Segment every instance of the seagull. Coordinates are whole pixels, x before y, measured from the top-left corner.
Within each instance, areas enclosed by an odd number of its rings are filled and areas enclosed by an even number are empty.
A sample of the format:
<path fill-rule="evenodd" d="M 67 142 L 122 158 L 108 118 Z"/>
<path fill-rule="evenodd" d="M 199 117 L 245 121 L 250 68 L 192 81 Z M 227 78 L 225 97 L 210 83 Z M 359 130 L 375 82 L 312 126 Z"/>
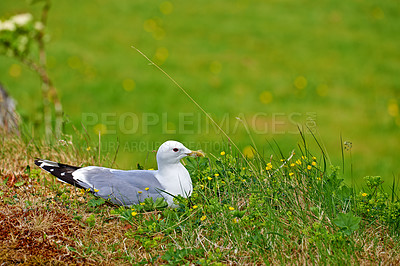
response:
<path fill-rule="evenodd" d="M 189 197 L 193 191 L 192 181 L 188 171 L 181 163 L 181 159 L 188 156 L 199 157 L 204 157 L 204 153 L 200 151 L 192 151 L 185 147 L 182 143 L 170 140 L 165 142 L 159 147 L 156 157 L 158 166 L 158 170 L 120 170 L 96 166 L 78 167 L 41 159 L 36 159 L 35 164 L 44 170 L 55 176 L 60 181 L 91 192 L 96 196 L 110 201 L 115 204 L 125 206 L 129 206 L 141 203 L 146 198 L 152 198 L 154 201 L 159 198 L 164 198 L 170 207 L 177 207 L 172 200 L 179 195 L 185 198 Z"/>

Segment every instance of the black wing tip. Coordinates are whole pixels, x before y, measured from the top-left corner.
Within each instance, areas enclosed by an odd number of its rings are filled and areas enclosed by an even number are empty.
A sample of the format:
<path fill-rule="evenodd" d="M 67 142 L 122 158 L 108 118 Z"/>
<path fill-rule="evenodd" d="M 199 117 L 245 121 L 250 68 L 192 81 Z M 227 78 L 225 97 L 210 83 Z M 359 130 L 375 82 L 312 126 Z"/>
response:
<path fill-rule="evenodd" d="M 35 158 L 34 162 L 35 164 L 36 165 L 40 167 L 41 163 L 43 160 L 39 158 Z"/>
<path fill-rule="evenodd" d="M 72 173 L 82 167 L 80 167 L 72 166 L 55 162 L 47 160 L 37 158 L 33 161 L 37 166 L 48 172 L 59 179 L 59 180 L 75 186 L 80 188 L 84 188 L 83 187 L 79 185 L 73 177 Z"/>
<path fill-rule="evenodd" d="M 76 166 L 74 166 L 66 164 L 56 162 L 48 160 L 37 158 L 36 157 L 34 161 L 35 165 L 36 165 L 45 170 L 48 170 L 44 168 L 46 167 L 47 169 L 48 167 L 57 168 L 63 168 L 71 170 L 77 170 L 81 168 L 82 167 Z"/>

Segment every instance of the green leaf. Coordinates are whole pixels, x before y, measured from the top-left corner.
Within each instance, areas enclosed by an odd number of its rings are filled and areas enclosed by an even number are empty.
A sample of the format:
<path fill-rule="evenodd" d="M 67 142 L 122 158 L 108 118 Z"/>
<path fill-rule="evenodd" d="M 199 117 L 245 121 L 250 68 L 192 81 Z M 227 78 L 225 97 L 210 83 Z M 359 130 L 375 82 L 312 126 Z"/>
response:
<path fill-rule="evenodd" d="M 92 199 L 88 202 L 88 206 L 92 207 L 96 207 L 101 205 L 105 203 L 105 200 L 102 198 L 98 198 L 96 199 Z"/>
<path fill-rule="evenodd" d="M 86 219 L 86 223 L 91 227 L 92 227 L 94 226 L 96 221 L 95 220 L 95 216 L 96 215 L 92 214 Z"/>
<path fill-rule="evenodd" d="M 19 187 L 25 184 L 25 181 L 19 181 L 21 182 L 17 182 L 13 185 L 16 187 Z"/>
<path fill-rule="evenodd" d="M 155 204 L 154 204 L 156 209 L 164 208 L 168 206 L 168 203 L 163 199 L 165 198 L 157 198 L 155 202 Z"/>
<path fill-rule="evenodd" d="M 236 210 L 232 212 L 232 214 L 234 217 L 241 218 L 243 217 L 246 211 L 240 211 Z"/>
<path fill-rule="evenodd" d="M 350 235 L 359 228 L 359 224 L 361 220 L 361 218 L 353 215 L 352 213 L 340 213 L 333 221 L 333 223 L 341 229 L 346 235 Z"/>

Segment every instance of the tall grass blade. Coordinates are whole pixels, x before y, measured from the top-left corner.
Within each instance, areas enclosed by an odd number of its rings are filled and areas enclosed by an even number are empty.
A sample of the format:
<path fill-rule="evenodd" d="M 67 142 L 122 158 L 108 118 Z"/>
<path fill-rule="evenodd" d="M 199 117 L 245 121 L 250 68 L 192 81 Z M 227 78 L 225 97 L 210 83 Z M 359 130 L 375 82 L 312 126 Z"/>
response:
<path fill-rule="evenodd" d="M 340 140 L 341 150 L 342 166 L 342 172 L 344 176 L 345 168 L 345 162 L 344 155 L 344 151 L 343 142 L 342 135 L 340 132 Z"/>
<path fill-rule="evenodd" d="M 314 139 L 316 143 L 321 151 L 323 156 L 324 168 L 323 172 L 326 172 L 326 162 L 327 156 L 324 149 L 323 148 L 320 143 L 317 139 L 316 137 L 309 127 L 307 127 L 310 133 Z"/>

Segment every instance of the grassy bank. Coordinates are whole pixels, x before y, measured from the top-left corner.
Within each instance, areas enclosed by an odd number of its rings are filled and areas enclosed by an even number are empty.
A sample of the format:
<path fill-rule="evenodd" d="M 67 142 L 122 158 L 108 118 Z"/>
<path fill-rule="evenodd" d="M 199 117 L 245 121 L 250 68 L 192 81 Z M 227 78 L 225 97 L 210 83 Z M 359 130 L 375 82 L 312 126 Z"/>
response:
<path fill-rule="evenodd" d="M 207 144 L 221 141 L 221 136 L 212 128 L 207 131 L 207 121 L 189 101 L 161 74 L 148 65 L 147 61 L 129 47 L 134 45 L 160 64 L 195 98 L 238 143 L 242 151 L 251 144 L 242 125 L 235 122 L 238 115 L 247 122 L 259 149 L 272 153 L 265 140 L 276 139 L 285 153 L 290 152 L 299 140 L 297 124 L 304 125 L 309 121 L 321 136 L 334 164 L 341 164 L 340 138 L 353 143 L 353 175 L 361 183 L 364 175 L 380 175 L 388 182 L 398 173 L 399 127 L 399 48 L 400 9 L 397 1 L 348 1 L 344 4 L 333 0 L 321 1 L 317 4 L 313 1 L 194 1 L 133 1 L 126 0 L 115 2 L 97 1 L 85 2 L 72 0 L 66 2 L 54 1 L 49 14 L 48 70 L 60 94 L 65 113 L 67 133 L 73 134 L 72 126 L 80 129 L 83 122 L 92 137 L 96 139 L 99 128 L 103 134 L 104 151 L 115 152 L 114 144 L 119 139 L 121 144 L 117 163 L 124 168 L 131 168 L 147 156 L 131 145 L 172 139 L 199 144 L 205 152 L 217 153 L 220 149 Z M 18 109 L 25 121 L 33 124 L 37 135 L 41 135 L 41 91 L 37 77 L 17 61 L 2 56 L 0 60 L 0 80 L 18 102 Z M 24 0 L 0 1 L 0 19 L 21 12 L 32 11 L 37 17 L 40 5 L 29 6 Z"/>
<path fill-rule="evenodd" d="M 99 164 L 105 166 L 113 166 L 113 156 L 99 158 L 96 146 L 88 150 L 73 143 L 56 142 L 51 145 L 17 137 L 1 135 L 0 155 L 1 159 L 0 226 L 0 262 L 11 263 L 112 264 L 179 264 L 192 263 L 205 265 L 240 264 L 284 264 L 293 263 L 346 264 L 396 264 L 400 263 L 398 230 L 400 225 L 400 212 L 398 180 L 393 181 L 391 193 L 385 193 L 377 176 L 365 179 L 362 187 L 356 190 L 344 184 L 341 171 L 328 164 L 325 156 L 314 157 L 316 151 L 308 149 L 306 145 L 300 147 L 301 152 L 284 154 L 276 153 L 246 161 L 229 148 L 201 159 L 188 159 L 184 161 L 193 179 L 194 193 L 188 200 L 178 198 L 179 209 L 158 209 L 149 200 L 131 208 L 122 208 L 108 205 L 89 194 L 61 183 L 33 166 L 33 157 L 45 157 L 75 165 Z"/>

